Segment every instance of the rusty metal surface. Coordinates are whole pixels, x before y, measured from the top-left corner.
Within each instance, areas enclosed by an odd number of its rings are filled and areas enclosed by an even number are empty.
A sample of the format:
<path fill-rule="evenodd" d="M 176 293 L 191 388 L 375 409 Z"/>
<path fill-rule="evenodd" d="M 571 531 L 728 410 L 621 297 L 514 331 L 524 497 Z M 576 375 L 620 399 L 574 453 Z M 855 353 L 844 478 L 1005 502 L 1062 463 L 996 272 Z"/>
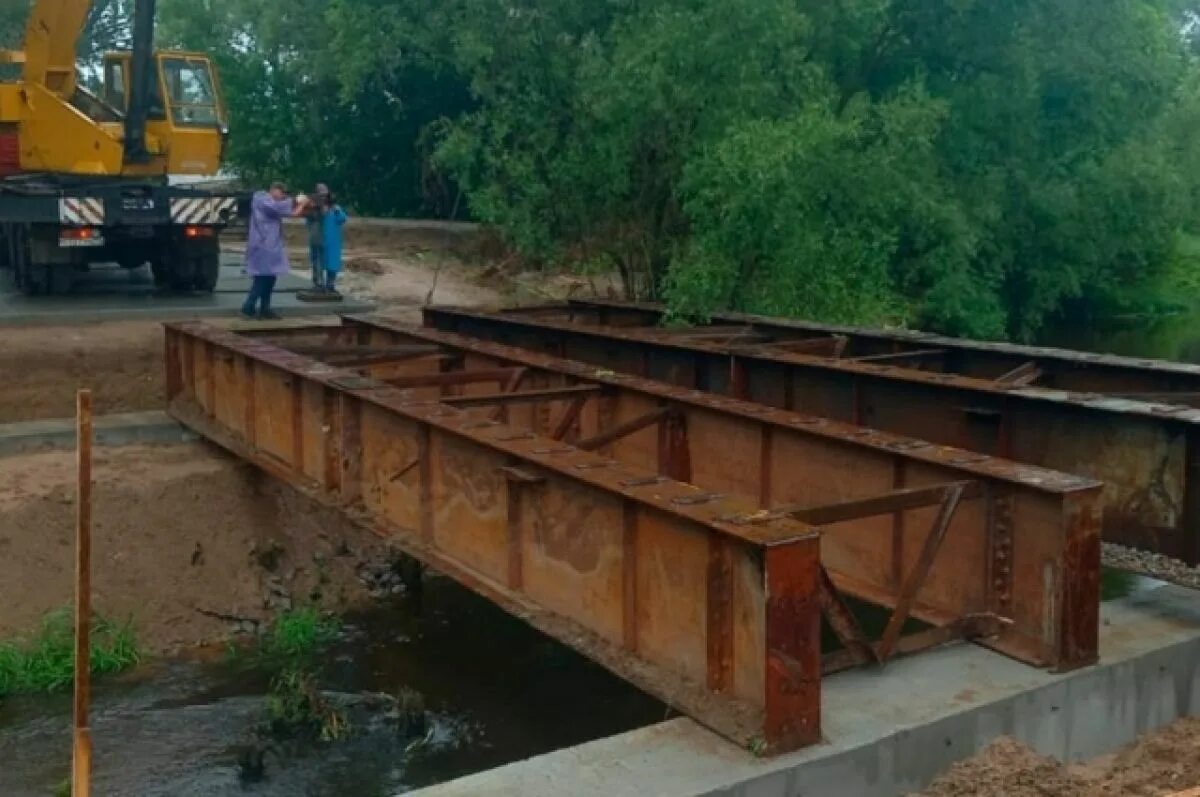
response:
<path fill-rule="evenodd" d="M 650 470 L 548 439 L 522 427 L 486 418 L 493 408 L 460 409 L 372 377 L 198 322 L 166 326 L 167 379 L 170 414 L 219 444 L 395 541 L 400 547 L 733 740 L 767 752 L 781 752 L 820 739 L 820 536 L 814 528 L 786 517 L 748 525 L 727 520 L 754 512 L 757 505 L 666 478 Z M 446 361 L 435 352 L 421 361 L 406 350 L 393 363 L 438 374 Z M 493 385 L 436 380 L 431 391 L 495 391 Z M 364 368 L 385 367 L 377 350 Z M 520 404 L 512 412 L 539 412 L 543 407 Z M 590 401 L 603 401 L 603 392 L 587 391 Z M 511 393 L 519 380 L 506 380 Z"/>
<path fill-rule="evenodd" d="M 1054 348 L 956 338 L 911 330 L 891 330 L 823 324 L 806 321 L 737 313 L 718 313 L 712 319 L 713 327 L 736 326 L 750 334 L 777 340 L 782 338 L 838 335 L 848 339 L 845 357 L 865 357 L 917 350 L 941 350 L 947 353 L 942 364 L 945 371 L 994 380 L 1021 367 L 1040 370 L 1035 380 L 1039 385 L 1070 391 L 1115 394 L 1160 394 L 1160 401 L 1170 401 L 1169 395 L 1177 394 L 1181 403 L 1196 406 L 1195 392 L 1200 391 L 1200 365 L 1147 358 L 1138 358 Z M 582 322 L 618 325 L 657 325 L 664 316 L 661 305 L 588 299 L 571 301 L 566 306 L 527 309 L 534 316 L 556 316 Z"/>
<path fill-rule="evenodd" d="M 351 317 L 346 327 L 264 334 L 280 346 L 306 345 L 306 338 L 360 339 L 374 345 L 418 342 L 436 344 L 468 373 L 518 367 L 527 369 L 530 386 L 602 385 L 604 393 L 584 404 L 567 438 L 576 448 L 598 449 L 624 463 L 658 468 L 659 475 L 687 481 L 718 494 L 732 493 L 756 501 L 765 509 L 817 520 L 833 531 L 822 540 L 826 563 L 844 591 L 886 607 L 902 602 L 904 577 L 912 570 L 948 483 L 960 483 L 965 501 L 949 530 L 949 542 L 933 573 L 924 578 L 915 617 L 941 624 L 1001 607 L 1013 622 L 986 643 L 1031 663 L 1067 668 L 1093 662 L 1096 650 L 1079 649 L 1064 657 L 1065 641 L 1076 636 L 1077 614 L 1089 612 L 1067 600 L 1066 582 L 1082 604 L 1089 585 L 1098 601 L 1098 575 L 1062 569 L 1063 558 L 1071 543 L 1099 548 L 1096 510 L 1100 485 L 1088 480 L 852 426 L 680 388 L 451 333 L 407 326 L 381 317 Z M 1016 602 L 995 594 L 992 549 L 1012 550 L 1029 569 L 1054 576 L 1050 581 L 1027 581 L 1018 585 Z M 540 434 L 563 427 L 560 415 L 531 409 L 509 420 Z M 404 363 L 400 377 L 381 366 L 369 369 L 381 380 L 400 378 L 407 384 L 419 383 L 412 364 Z M 992 522 L 995 504 L 1007 501 L 1015 507 L 1016 523 L 1005 527 Z M 425 395 L 436 399 L 445 389 L 431 383 Z"/>
<path fill-rule="evenodd" d="M 428 326 L 492 340 L 709 392 L 736 396 L 767 406 L 801 411 L 809 414 L 1091 477 L 1104 483 L 1104 539 L 1200 564 L 1200 474 L 1194 441 L 1200 433 L 1200 409 L 1038 387 L 1019 387 L 1037 368 L 997 368 L 997 376 L 1009 376 L 1006 382 L 908 367 L 811 355 L 798 350 L 760 346 L 730 347 L 718 342 L 677 336 L 667 330 L 645 328 L 623 317 L 623 326 L 600 326 L 564 320 L 560 306 L 533 311 L 492 314 L 428 307 L 425 315 Z"/>

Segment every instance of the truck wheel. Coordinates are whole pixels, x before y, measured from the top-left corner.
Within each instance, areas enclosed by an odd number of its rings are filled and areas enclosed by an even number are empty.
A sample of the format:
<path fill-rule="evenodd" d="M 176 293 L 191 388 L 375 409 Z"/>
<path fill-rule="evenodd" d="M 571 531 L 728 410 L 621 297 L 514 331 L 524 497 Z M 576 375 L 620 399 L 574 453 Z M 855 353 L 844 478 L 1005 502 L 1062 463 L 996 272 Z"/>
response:
<path fill-rule="evenodd" d="M 192 275 L 189 262 L 177 255 L 171 259 L 169 266 L 166 262 L 156 260 L 151 262 L 151 270 L 156 288 L 177 292 L 190 292 L 192 288 Z"/>
<path fill-rule="evenodd" d="M 180 292 L 190 292 L 192 289 L 192 276 L 191 271 L 187 264 L 180 264 L 171 274 L 169 278 L 170 287 L 173 291 Z"/>
<path fill-rule="evenodd" d="M 68 265 L 55 265 L 44 267 L 46 279 L 47 294 L 66 294 L 71 292 L 73 287 L 73 268 Z"/>
<path fill-rule="evenodd" d="M 193 286 L 195 290 L 210 293 L 214 291 L 219 278 L 220 266 L 219 247 L 213 246 L 204 248 L 194 253 L 192 273 L 193 277 Z"/>
<path fill-rule="evenodd" d="M 165 263 L 158 259 L 150 261 L 150 267 L 155 287 L 161 289 L 167 288 L 170 282 L 170 273 Z"/>
<path fill-rule="evenodd" d="M 16 226 L 13 230 L 13 266 L 17 281 L 23 293 L 27 295 L 38 295 L 47 291 L 49 279 L 48 269 L 36 267 L 32 259 L 32 249 L 28 230 Z"/>

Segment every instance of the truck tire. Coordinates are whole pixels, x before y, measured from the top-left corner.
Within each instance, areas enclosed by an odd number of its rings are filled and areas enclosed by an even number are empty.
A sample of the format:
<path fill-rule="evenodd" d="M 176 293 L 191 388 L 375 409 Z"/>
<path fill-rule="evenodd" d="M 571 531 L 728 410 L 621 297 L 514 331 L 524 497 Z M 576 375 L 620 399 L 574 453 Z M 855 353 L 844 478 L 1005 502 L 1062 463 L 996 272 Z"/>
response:
<path fill-rule="evenodd" d="M 165 289 L 169 283 L 169 273 L 165 264 L 162 259 L 156 258 L 150 261 L 150 268 L 155 286 L 160 289 Z"/>
<path fill-rule="evenodd" d="M 24 293 L 28 293 L 25 270 L 20 245 L 19 229 L 14 225 L 9 225 L 6 231 L 7 242 L 6 240 L 7 264 L 13 273 L 14 285 Z"/>
<path fill-rule="evenodd" d="M 50 276 L 47 269 L 39 268 L 33 263 L 32 250 L 29 231 L 25 227 L 19 225 L 12 227 L 13 241 L 13 267 L 17 284 L 26 295 L 35 296 L 48 292 Z"/>
<path fill-rule="evenodd" d="M 192 273 L 193 279 L 193 286 L 195 290 L 211 294 L 215 289 L 219 278 L 220 266 L 220 257 L 219 248 L 214 241 L 212 246 L 197 247 L 194 256 Z"/>
<path fill-rule="evenodd" d="M 73 275 L 74 269 L 68 265 L 56 265 L 42 266 L 45 273 L 46 292 L 51 295 L 69 294 L 72 290 L 74 281 Z"/>
<path fill-rule="evenodd" d="M 163 256 L 157 257 L 149 263 L 156 288 L 177 292 L 191 292 L 192 284 L 190 265 L 178 252 L 168 252 Z"/>
<path fill-rule="evenodd" d="M 168 243 L 150 263 L 156 286 L 180 292 L 198 291 L 211 293 L 215 289 L 219 276 L 219 247 L 216 238 L 198 241 L 181 241 Z"/>
<path fill-rule="evenodd" d="M 192 276 L 189 269 L 177 267 L 170 276 L 169 283 L 171 290 L 176 292 L 183 293 L 191 292 L 192 288 Z"/>

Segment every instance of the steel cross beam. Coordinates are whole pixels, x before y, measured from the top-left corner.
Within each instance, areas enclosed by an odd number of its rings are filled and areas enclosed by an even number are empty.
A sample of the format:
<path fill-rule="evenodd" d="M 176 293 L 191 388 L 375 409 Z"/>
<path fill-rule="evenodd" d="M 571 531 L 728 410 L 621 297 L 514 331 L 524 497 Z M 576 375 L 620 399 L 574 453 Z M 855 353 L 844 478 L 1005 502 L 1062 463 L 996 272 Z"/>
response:
<path fill-rule="evenodd" d="M 671 330 L 641 328 L 613 307 L 611 320 L 625 325 L 601 326 L 568 320 L 567 313 L 595 320 L 595 310 L 573 306 L 532 312 L 486 313 L 427 307 L 425 317 L 427 326 L 545 352 L 612 370 L 895 433 L 1089 477 L 1104 482 L 1104 539 L 1200 564 L 1200 409 L 1022 385 L 1044 362 L 1030 368 L 995 369 L 1007 382 L 841 358 L 825 357 L 771 347 L 733 347 L 676 336 Z M 961 355 L 941 338 L 932 341 L 921 341 Z"/>
<path fill-rule="evenodd" d="M 369 316 L 344 318 L 345 326 L 261 333 L 281 347 L 302 346 L 314 340 L 360 340 L 365 346 L 437 344 L 468 372 L 511 367 L 526 368 L 529 384 L 547 388 L 587 385 L 603 387 L 603 395 L 588 401 L 566 434 L 561 419 L 533 406 L 509 418 L 514 425 L 572 442 L 575 447 L 602 451 L 619 462 L 656 469 L 660 477 L 679 479 L 717 493 L 745 496 L 764 510 L 805 513 L 838 531 L 823 539 L 823 558 L 840 590 L 887 608 L 900 605 L 905 575 L 928 538 L 928 528 L 947 483 L 964 483 L 961 510 L 955 513 L 936 567 L 924 578 L 913 617 L 945 627 L 968 617 L 990 614 L 1013 620 L 985 643 L 1028 662 L 1066 669 L 1095 661 L 1099 594 L 1098 483 L 914 440 L 657 383 L 503 345 Z M 380 380 L 415 372 L 416 364 L 368 370 Z M 429 388 L 416 394 L 435 400 L 444 394 Z M 1059 574 L 1049 581 L 1031 577 L 1034 572 Z"/>
<path fill-rule="evenodd" d="M 169 411 L 174 417 L 230 451 L 393 540 L 398 546 L 741 745 L 771 754 L 820 740 L 820 536 L 814 528 L 788 518 L 757 525 L 732 524 L 721 519 L 751 511 L 754 504 L 723 497 L 446 405 L 364 375 L 201 323 L 167 324 L 165 356 Z"/>
<path fill-rule="evenodd" d="M 1186 394 L 1200 392 L 1200 365 L 1142 358 L 949 337 L 912 330 L 887 330 L 826 324 L 737 313 L 718 313 L 712 317 L 712 325 L 697 328 L 701 330 L 736 328 L 743 334 L 754 334 L 776 339 L 806 339 L 812 336 L 840 335 L 848 338 L 847 357 L 937 348 L 946 350 L 945 372 L 992 381 L 1029 363 L 1040 371 L 1034 381 L 1042 386 L 1067 391 L 1113 395 L 1128 393 Z M 604 300 L 571 300 L 566 306 L 520 309 L 535 316 L 569 317 L 576 321 L 618 326 L 658 326 L 664 317 L 663 306 L 649 303 L 629 303 Z M 1194 405 L 1194 400 L 1188 397 L 1182 403 Z"/>

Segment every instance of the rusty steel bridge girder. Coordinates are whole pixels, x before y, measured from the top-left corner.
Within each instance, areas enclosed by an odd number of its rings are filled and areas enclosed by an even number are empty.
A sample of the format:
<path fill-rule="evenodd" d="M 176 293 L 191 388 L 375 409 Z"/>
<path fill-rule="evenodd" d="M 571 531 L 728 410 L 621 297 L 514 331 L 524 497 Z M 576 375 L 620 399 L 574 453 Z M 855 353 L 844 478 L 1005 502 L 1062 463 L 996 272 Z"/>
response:
<path fill-rule="evenodd" d="M 356 317 L 339 326 L 233 334 L 197 324 L 168 324 L 166 353 L 171 414 L 225 447 L 396 540 L 401 547 L 737 742 L 777 753 L 818 739 L 820 674 L 972 638 L 1036 665 L 1070 669 L 1096 660 L 1099 579 L 1098 484 L 1072 477 L 714 397 L 455 335 Z M 880 640 L 870 640 L 842 599 L 845 592 L 892 610 Z M 844 648 L 821 657 L 819 620 L 823 614 Z M 712 440 L 726 439 L 724 466 L 712 455 Z M 907 634 L 910 616 L 933 627 Z M 759 467 L 731 468 L 748 456 Z"/>
<path fill-rule="evenodd" d="M 169 411 L 175 418 L 232 452 L 395 542 L 399 547 L 739 744 L 773 754 L 816 742 L 820 737 L 820 537 L 816 529 L 786 516 L 748 525 L 729 521 L 753 511 L 754 506 L 664 478 L 435 401 L 415 400 L 407 392 L 349 370 L 199 323 L 167 324 L 165 354 Z M 426 353 L 392 352 L 399 361 L 429 359 Z"/>
<path fill-rule="evenodd" d="M 499 404 L 507 422 L 587 450 L 601 450 L 614 459 L 716 492 L 746 497 L 771 515 L 783 511 L 829 530 L 822 542 L 822 558 L 841 591 L 891 610 L 904 603 L 909 578 L 929 542 L 938 507 L 926 499 L 951 484 L 970 485 L 936 554 L 938 566 L 921 578 L 919 599 L 902 612 L 944 629 L 990 613 L 1006 623 L 984 643 L 1030 663 L 1068 669 L 1095 661 L 1099 584 L 1099 485 L 1095 482 L 946 447 L 635 378 L 520 349 L 369 316 L 343 318 L 344 326 L 261 332 L 261 339 L 299 351 L 337 350 L 354 340 L 364 348 L 440 346 L 441 358 L 433 362 L 364 363 L 360 371 L 425 398 L 459 406 Z M 515 400 L 530 393 L 560 398 L 558 405 L 528 406 Z"/>
<path fill-rule="evenodd" d="M 1200 365 L 1045 347 L 956 338 L 912 330 L 873 329 L 730 312 L 714 314 L 709 325 L 697 328 L 699 334 L 740 327 L 775 344 L 790 342 L 810 348 L 831 337 L 845 340 L 838 356 L 861 361 L 890 361 L 906 364 L 922 361 L 935 363 L 941 372 L 1020 386 L 1036 386 L 1081 394 L 1090 393 L 1149 402 L 1200 406 Z M 595 299 L 570 300 L 567 305 L 534 307 L 506 312 L 528 312 L 535 316 L 549 313 L 601 325 L 628 326 L 659 326 L 666 316 L 663 305 Z"/>
<path fill-rule="evenodd" d="M 961 364 L 977 354 L 969 345 L 953 348 L 942 338 L 837 328 L 739 316 L 719 317 L 720 325 L 681 330 L 648 327 L 661 316 L 653 306 L 584 302 L 494 313 L 426 307 L 427 326 L 497 341 L 674 384 L 899 434 L 1093 478 L 1104 483 L 1104 539 L 1170 556 L 1193 565 L 1200 564 L 1200 410 L 1191 407 L 1035 386 L 1048 372 L 1061 382 L 1095 367 L 1110 369 L 1095 385 L 1142 370 L 1145 381 L 1129 383 L 1136 388 L 1190 387 L 1185 380 L 1199 368 L 1068 353 L 979 343 L 985 354 L 1005 357 L 984 367 L 988 377 L 930 369 L 946 367 L 941 355 L 951 351 Z"/>

